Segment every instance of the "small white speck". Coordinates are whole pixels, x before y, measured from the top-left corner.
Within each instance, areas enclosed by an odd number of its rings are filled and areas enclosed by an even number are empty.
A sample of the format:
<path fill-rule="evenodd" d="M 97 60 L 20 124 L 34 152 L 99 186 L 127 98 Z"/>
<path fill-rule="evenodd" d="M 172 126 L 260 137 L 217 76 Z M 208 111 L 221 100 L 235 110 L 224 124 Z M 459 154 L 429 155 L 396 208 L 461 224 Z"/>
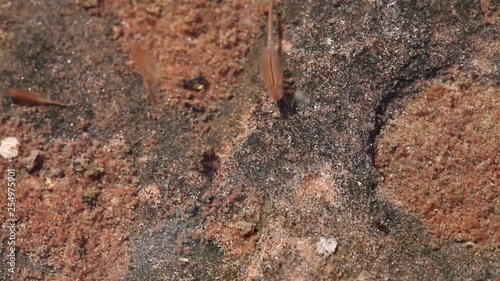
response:
<path fill-rule="evenodd" d="M 305 104 L 309 104 L 310 100 L 310 99 L 309 95 L 305 92 L 301 90 L 297 90 L 294 94 L 294 100 Z"/>
<path fill-rule="evenodd" d="M 5 158 L 8 159 L 14 158 L 18 156 L 19 150 L 19 141 L 14 137 L 7 137 L 2 140 L 0 146 L 0 155 Z"/>
<path fill-rule="evenodd" d="M 316 249 L 317 253 L 324 255 L 324 254 L 329 255 L 335 253 L 336 249 L 338 244 L 335 238 L 328 238 L 320 237 L 320 242 L 319 240 L 316 244 Z"/>

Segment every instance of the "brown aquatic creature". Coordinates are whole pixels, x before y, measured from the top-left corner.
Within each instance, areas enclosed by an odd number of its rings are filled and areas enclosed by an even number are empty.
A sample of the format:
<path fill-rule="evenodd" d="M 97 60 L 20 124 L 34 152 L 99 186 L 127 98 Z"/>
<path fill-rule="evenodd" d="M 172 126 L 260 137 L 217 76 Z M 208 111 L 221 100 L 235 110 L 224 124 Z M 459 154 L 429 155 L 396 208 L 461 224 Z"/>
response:
<path fill-rule="evenodd" d="M 158 65 L 156 58 L 151 54 L 147 52 L 142 48 L 138 42 L 134 42 L 131 47 L 131 54 L 138 71 L 143 78 L 145 87 L 149 94 L 153 105 L 158 103 L 156 97 L 153 92 L 159 80 L 159 76 Z"/>
<path fill-rule="evenodd" d="M 260 63 L 260 72 L 262 79 L 267 86 L 269 95 L 276 101 L 279 101 L 283 96 L 283 68 L 281 58 L 278 50 L 274 47 L 272 35 L 273 27 L 272 29 L 273 0 L 270 0 L 268 15 L 268 32 L 267 45 L 262 55 Z"/>
<path fill-rule="evenodd" d="M 12 98 L 13 102 L 19 105 L 33 106 L 34 105 L 53 105 L 65 107 L 69 105 L 66 104 L 58 101 L 54 101 L 43 98 L 33 93 L 28 92 L 28 91 L 18 89 L 14 89 L 10 88 L 12 89 L 8 89 L 8 96 Z"/>

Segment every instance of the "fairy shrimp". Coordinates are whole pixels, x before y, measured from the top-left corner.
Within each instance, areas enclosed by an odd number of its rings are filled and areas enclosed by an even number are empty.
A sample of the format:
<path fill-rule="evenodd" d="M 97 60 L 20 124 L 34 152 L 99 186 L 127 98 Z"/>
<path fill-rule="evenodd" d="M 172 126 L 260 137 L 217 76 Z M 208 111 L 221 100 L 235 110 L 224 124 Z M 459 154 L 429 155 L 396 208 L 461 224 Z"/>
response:
<path fill-rule="evenodd" d="M 261 77 L 267 87 L 269 95 L 276 101 L 282 100 L 283 94 L 283 68 L 281 58 L 278 50 L 274 47 L 272 35 L 273 33 L 272 21 L 273 9 L 273 0 L 270 0 L 269 6 L 268 17 L 268 31 L 267 44 L 261 57 L 260 64 L 260 71 Z"/>
<path fill-rule="evenodd" d="M 14 89 L 10 88 L 7 92 L 9 97 L 11 97 L 14 103 L 21 105 L 31 106 L 36 105 L 53 105 L 65 107 L 69 105 L 66 104 L 58 101 L 54 101 L 47 99 L 41 97 L 33 93 L 26 91 L 18 89 Z"/>
<path fill-rule="evenodd" d="M 143 78 L 146 89 L 152 101 L 152 105 L 157 104 L 157 100 L 155 95 L 153 91 L 155 87 L 159 80 L 159 76 L 158 65 L 156 58 L 152 55 L 143 49 L 138 42 L 134 42 L 131 47 L 131 55 L 133 59 L 138 71 Z"/>

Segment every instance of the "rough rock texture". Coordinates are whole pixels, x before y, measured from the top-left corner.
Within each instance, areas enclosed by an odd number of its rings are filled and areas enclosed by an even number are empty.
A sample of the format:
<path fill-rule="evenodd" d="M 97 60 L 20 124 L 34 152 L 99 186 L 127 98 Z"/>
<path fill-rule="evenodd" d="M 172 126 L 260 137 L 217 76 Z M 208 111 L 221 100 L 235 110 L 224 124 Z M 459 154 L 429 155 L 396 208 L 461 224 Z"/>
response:
<path fill-rule="evenodd" d="M 500 89 L 487 86 L 468 85 L 462 77 L 449 86 L 440 82 L 429 85 L 423 85 L 423 94 L 408 104 L 401 115 L 386 124 L 377 145 L 375 163 L 385 178 L 383 186 L 377 189 L 379 193 L 401 202 L 405 206 L 420 214 L 430 232 L 438 238 L 452 239 L 470 246 L 496 251 L 500 240 L 500 217 L 498 201 L 500 190 L 498 183 L 499 171 L 498 159 L 500 148 L 497 144 L 500 137 Z"/>
<path fill-rule="evenodd" d="M 280 1 L 275 7 L 279 17 L 289 95 L 280 103 L 271 102 L 257 74 L 257 59 L 264 44 L 264 36 L 258 37 L 265 20 L 265 1 L 199 1 L 179 4 L 180 18 L 163 2 L 121 1 L 5 1 L 0 4 L 0 89 L 27 87 L 74 106 L 66 108 L 18 107 L 4 96 L 0 105 L 0 137 L 14 136 L 20 141 L 19 156 L 11 161 L 0 159 L 1 170 L 16 168 L 18 211 L 17 278 L 41 280 L 357 280 L 389 279 L 406 280 L 493 280 L 500 276 L 497 232 L 456 239 L 458 233 L 478 226 L 441 229 L 427 209 L 439 202 L 456 216 L 473 216 L 475 205 L 448 203 L 445 188 L 438 200 L 417 188 L 428 185 L 424 176 L 417 185 L 408 188 L 395 186 L 407 175 L 394 168 L 403 157 L 391 157 L 394 140 L 406 135 L 417 139 L 432 131 L 409 133 L 402 128 L 420 128 L 419 110 L 411 110 L 428 91 L 427 81 L 459 89 L 444 89 L 435 99 L 448 99 L 451 92 L 459 92 L 465 103 L 476 98 L 494 108 L 500 80 L 498 5 L 493 1 Z M 126 63 L 127 47 L 137 36 L 158 48 L 151 51 L 162 64 L 173 60 L 164 56 L 170 53 L 189 54 L 205 32 L 211 33 L 219 27 L 221 43 L 210 46 L 215 61 L 229 60 L 227 71 L 206 77 L 210 88 L 190 94 L 180 79 L 195 79 L 208 64 L 177 63 L 176 79 L 164 78 L 157 107 L 150 108 L 141 79 Z M 494 206 L 480 212 L 488 217 L 487 227 L 498 225 L 498 158 L 485 165 L 489 184 L 476 186 L 483 201 Z M 21 160 L 39 149 L 44 161 L 30 173 Z M 241 37 L 236 36 L 244 26 L 234 22 L 241 13 L 252 27 Z M 386 121 L 401 117 L 398 129 L 384 131 Z M 335 250 L 326 251 L 320 246 L 323 241 L 336 241 Z M 497 111 L 488 110 L 477 116 L 498 120 Z M 163 32 L 154 26 L 167 27 L 170 19 L 180 28 Z M 478 127 L 478 135 L 496 137 L 486 131 L 498 127 Z M 457 157 L 447 167 L 468 167 Z M 0 265 L 1 278 L 8 276 L 6 262 Z M 447 123 L 465 124 L 458 115 Z M 10 233 L 2 227 L 3 246 Z M 490 149 L 499 141 L 490 141 L 485 148 Z M 406 109 L 416 118 L 404 118 Z M 210 10 L 230 17 L 215 17 Z M 0 185 L 6 186 L 6 176 L 1 176 Z M 2 195 L 0 204 L 6 207 L 7 199 Z M 295 103 L 294 92 L 304 102 Z M 434 155 L 422 148 L 420 155 Z M 174 46 L 165 47 L 163 37 Z M 2 258 L 6 257 L 6 248 L 2 246 Z M 237 55 L 228 56 L 232 47 Z"/>

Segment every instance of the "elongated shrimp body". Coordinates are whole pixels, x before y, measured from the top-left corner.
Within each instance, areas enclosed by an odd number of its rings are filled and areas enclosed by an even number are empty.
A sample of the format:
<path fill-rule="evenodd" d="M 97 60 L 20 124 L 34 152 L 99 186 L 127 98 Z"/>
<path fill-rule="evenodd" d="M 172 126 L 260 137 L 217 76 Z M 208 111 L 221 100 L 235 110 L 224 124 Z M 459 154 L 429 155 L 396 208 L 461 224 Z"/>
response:
<path fill-rule="evenodd" d="M 283 68 L 281 59 L 280 55 L 278 51 L 274 46 L 272 38 L 272 30 L 273 0 L 270 1 L 268 16 L 268 32 L 267 45 L 262 55 L 260 63 L 260 72 L 262 79 L 267 86 L 269 95 L 276 101 L 279 101 L 283 96 Z"/>

